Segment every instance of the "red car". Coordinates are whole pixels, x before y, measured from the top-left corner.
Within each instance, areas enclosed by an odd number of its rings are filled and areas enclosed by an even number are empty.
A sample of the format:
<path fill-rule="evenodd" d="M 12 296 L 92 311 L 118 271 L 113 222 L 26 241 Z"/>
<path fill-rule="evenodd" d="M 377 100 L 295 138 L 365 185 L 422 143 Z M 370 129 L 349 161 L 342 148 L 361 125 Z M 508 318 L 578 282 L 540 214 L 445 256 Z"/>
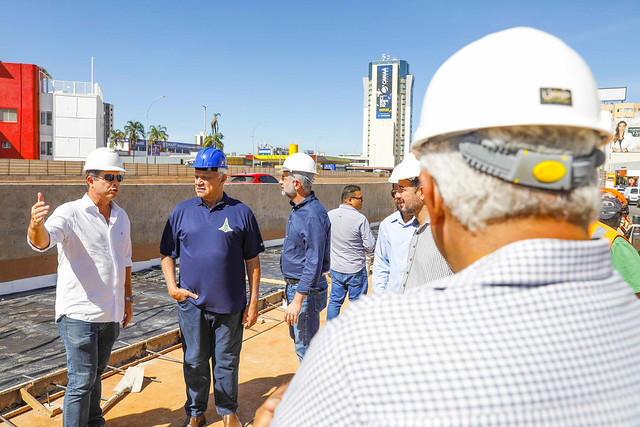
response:
<path fill-rule="evenodd" d="M 240 174 L 232 174 L 226 182 L 230 184 L 251 183 L 278 183 L 278 180 L 270 174 L 262 173 L 240 173 Z"/>

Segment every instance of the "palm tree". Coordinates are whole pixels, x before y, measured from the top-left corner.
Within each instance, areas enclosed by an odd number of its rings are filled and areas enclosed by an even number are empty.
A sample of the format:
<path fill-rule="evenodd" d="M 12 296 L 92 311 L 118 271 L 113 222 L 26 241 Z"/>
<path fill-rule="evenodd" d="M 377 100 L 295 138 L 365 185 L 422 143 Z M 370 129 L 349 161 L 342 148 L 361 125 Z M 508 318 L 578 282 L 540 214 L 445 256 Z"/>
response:
<path fill-rule="evenodd" d="M 218 127 L 218 120 L 217 118 L 221 116 L 221 113 L 213 113 L 213 119 L 211 125 L 212 133 L 204 139 L 203 144 L 204 148 L 212 146 L 213 147 L 219 149 L 223 151 L 224 149 L 224 144 L 222 140 L 225 136 L 219 132 Z"/>
<path fill-rule="evenodd" d="M 109 133 L 109 147 L 113 149 L 117 147 L 118 145 L 122 146 L 126 137 L 125 133 L 118 129 L 112 129 Z"/>
<path fill-rule="evenodd" d="M 166 132 L 166 127 L 161 125 L 157 126 L 150 126 L 149 134 L 147 143 L 151 148 L 151 152 L 155 154 L 154 145 L 158 147 L 158 152 L 162 150 L 161 142 L 166 142 L 169 136 Z M 155 163 L 155 156 L 154 161 Z"/>
<path fill-rule="evenodd" d="M 129 155 L 131 152 L 131 148 L 136 146 L 136 144 L 140 138 L 145 136 L 144 126 L 138 121 L 133 121 L 129 120 L 124 128 L 125 137 L 128 137 L 129 141 Z M 134 149 L 134 157 L 135 155 L 135 148 Z"/>
<path fill-rule="evenodd" d="M 224 151 L 224 144 L 222 140 L 225 136 L 219 132 L 217 132 L 212 135 L 210 135 L 206 136 L 203 142 L 203 148 L 210 147 L 218 148 L 219 149 L 223 151 Z"/>

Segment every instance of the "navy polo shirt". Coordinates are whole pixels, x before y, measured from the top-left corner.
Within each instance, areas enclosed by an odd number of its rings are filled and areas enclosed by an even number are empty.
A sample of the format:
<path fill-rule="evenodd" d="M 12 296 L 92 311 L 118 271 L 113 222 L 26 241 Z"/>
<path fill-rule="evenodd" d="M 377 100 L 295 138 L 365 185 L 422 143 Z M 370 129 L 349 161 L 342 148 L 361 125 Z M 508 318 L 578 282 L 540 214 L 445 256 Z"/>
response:
<path fill-rule="evenodd" d="M 225 193 L 222 200 L 211 209 L 198 197 L 183 201 L 175 207 L 166 224 L 161 241 L 160 252 L 164 255 L 175 259 L 180 257 L 180 274 L 178 286 L 199 295 L 197 301 L 189 297 L 188 301 L 205 310 L 223 314 L 233 313 L 245 308 L 246 302 L 245 260 L 252 259 L 265 249 L 255 216 L 249 207 L 237 200 L 229 197 Z"/>

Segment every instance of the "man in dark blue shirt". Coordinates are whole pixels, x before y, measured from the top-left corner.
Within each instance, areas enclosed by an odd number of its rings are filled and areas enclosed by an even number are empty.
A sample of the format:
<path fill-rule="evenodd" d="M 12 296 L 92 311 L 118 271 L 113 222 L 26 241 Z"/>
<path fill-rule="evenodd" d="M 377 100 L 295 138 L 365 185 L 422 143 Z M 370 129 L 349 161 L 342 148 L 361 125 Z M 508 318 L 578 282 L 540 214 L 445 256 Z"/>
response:
<path fill-rule="evenodd" d="M 227 196 L 223 191 L 223 185 L 226 180 L 226 159 L 222 151 L 212 148 L 205 148 L 199 152 L 194 164 L 196 197 L 182 202 L 175 207 L 168 220 L 161 240 L 162 267 L 170 296 L 178 301 L 178 311 L 184 357 L 184 374 L 187 391 L 186 411 L 187 417 L 184 426 L 206 426 L 205 416 L 211 380 L 209 361 L 213 356 L 214 395 L 217 412 L 222 415 L 225 426 L 242 426 L 236 415 L 237 406 L 239 357 L 242 343 L 242 325 L 248 328 L 256 323 L 258 291 L 260 275 L 259 253 L 265 250 L 256 220 L 251 210 L 241 202 Z M 175 279 L 175 261 L 180 257 L 180 273 L 179 284 Z M 250 286 L 249 304 L 246 299 L 245 265 Z"/>
<path fill-rule="evenodd" d="M 292 207 L 286 229 L 286 234 L 281 257 L 281 267 L 286 283 L 286 295 L 288 304 L 285 313 L 285 321 L 289 324 L 291 337 L 294 341 L 296 353 L 301 361 L 311 340 L 319 328 L 319 314 L 327 305 L 327 281 L 323 274 L 330 270 L 330 222 L 326 210 L 316 197 L 311 188 L 316 170 L 315 163 L 311 157 L 302 153 L 297 153 L 288 157 L 283 164 L 280 182 L 283 195 L 289 198 Z"/>

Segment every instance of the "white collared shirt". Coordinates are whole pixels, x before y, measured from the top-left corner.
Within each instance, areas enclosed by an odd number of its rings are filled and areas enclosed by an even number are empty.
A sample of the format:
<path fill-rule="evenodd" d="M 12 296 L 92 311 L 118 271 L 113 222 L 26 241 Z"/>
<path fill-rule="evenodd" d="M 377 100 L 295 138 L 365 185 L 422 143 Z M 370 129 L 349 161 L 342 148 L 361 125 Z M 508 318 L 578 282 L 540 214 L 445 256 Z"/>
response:
<path fill-rule="evenodd" d="M 640 412 L 640 303 L 631 289 L 613 269 L 607 241 L 572 241 L 553 239 L 532 239 L 511 243 L 480 259 L 457 274 L 428 284 L 404 294 L 387 293 L 359 299 L 315 335 L 302 363 L 276 410 L 272 426 L 392 425 L 405 426 L 430 425 L 639 426 Z"/>
<path fill-rule="evenodd" d="M 58 269 L 55 312 L 56 320 L 64 315 L 73 319 L 91 322 L 121 322 L 124 314 L 124 286 L 126 275 L 126 267 L 132 266 L 131 254 L 130 221 L 125 211 L 112 201 L 109 225 L 86 193 L 83 198 L 63 204 L 55 210 L 45 223 L 50 239 L 49 247 L 41 250 L 33 246 L 27 237 L 28 244 L 36 251 L 43 252 L 57 244 L 58 250 Z"/>
<path fill-rule="evenodd" d="M 395 211 L 380 223 L 378 233 L 378 238 L 376 244 L 372 278 L 372 284 L 376 293 L 390 292 L 399 293 L 403 276 L 406 266 L 410 242 L 414 233 L 418 226 L 417 218 L 413 217 L 405 223 L 401 214 L 399 211 Z"/>

